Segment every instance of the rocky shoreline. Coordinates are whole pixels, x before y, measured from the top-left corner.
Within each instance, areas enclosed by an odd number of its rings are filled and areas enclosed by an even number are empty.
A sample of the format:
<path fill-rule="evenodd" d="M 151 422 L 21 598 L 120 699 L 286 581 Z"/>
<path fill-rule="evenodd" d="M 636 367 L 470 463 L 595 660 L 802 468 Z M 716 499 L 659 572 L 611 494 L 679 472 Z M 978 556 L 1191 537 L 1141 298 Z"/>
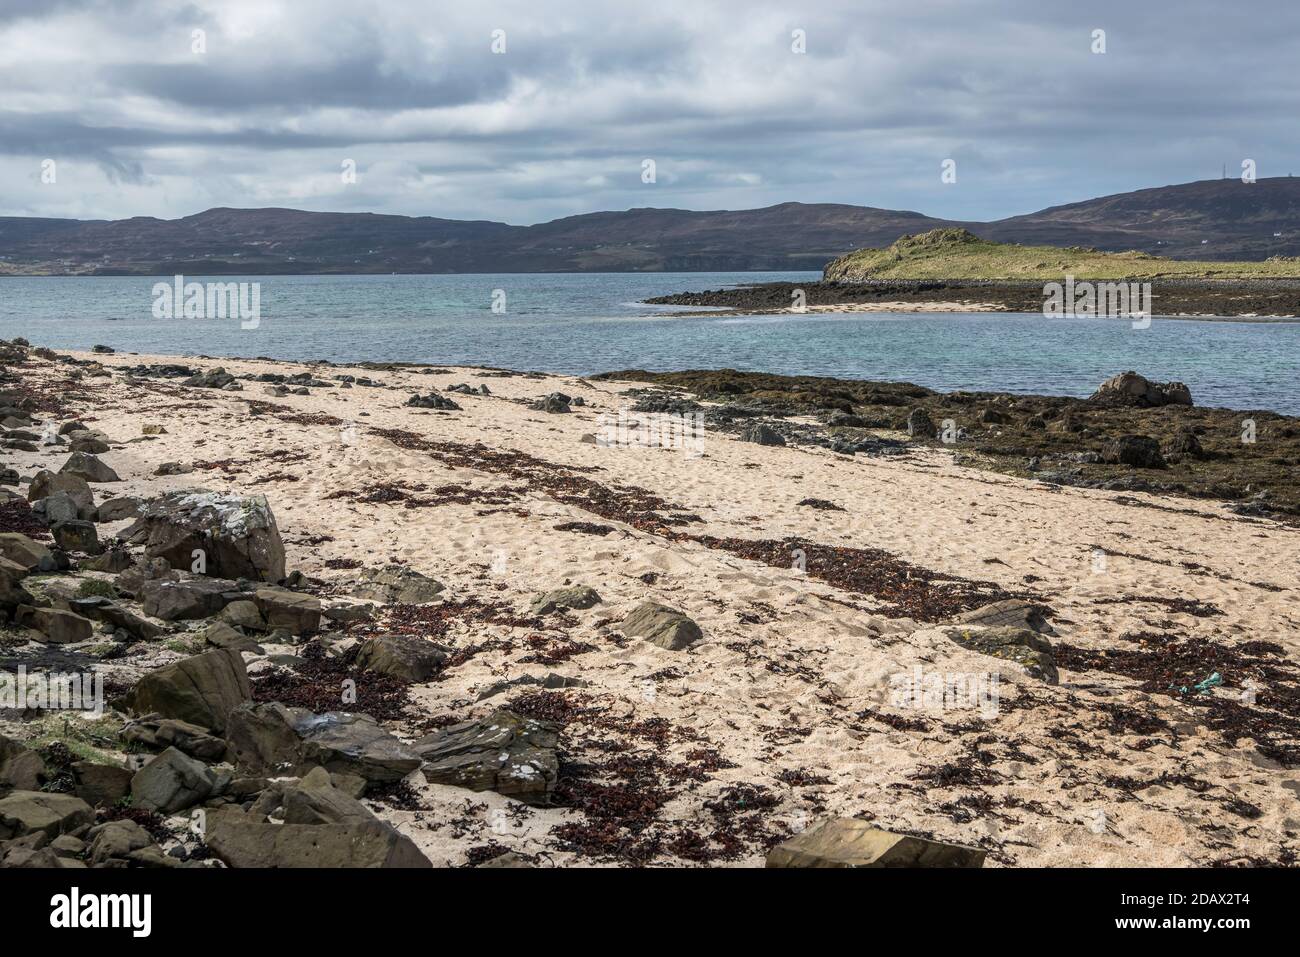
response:
<path fill-rule="evenodd" d="M 1088 400 L 935 393 L 917 386 L 733 373 L 613 373 L 588 380 L 495 370 L 122 356 L 107 349 L 63 355 L 19 341 L 0 346 L 0 676 L 23 674 L 27 687 L 0 686 L 0 867 L 919 866 L 1292 863 L 1297 848 L 1286 809 L 1300 757 L 1300 629 L 1294 600 L 1296 420 L 1259 414 L 1257 444 L 1233 446 L 1241 414 L 1197 408 L 1187 387 L 1119 374 Z M 978 677 L 982 708 L 898 692 L 924 670 Z M 99 714 L 55 706 L 52 675 L 96 691 Z"/>
<path fill-rule="evenodd" d="M 647 299 L 647 304 L 696 307 L 746 314 L 790 311 L 796 290 L 801 290 L 808 309 L 829 311 L 857 309 L 913 307 L 918 311 L 999 311 L 1017 313 L 1041 313 L 1044 302 L 1043 283 L 999 280 L 883 280 L 864 282 L 767 283 L 696 292 L 685 292 Z M 1231 318 L 1258 321 L 1286 321 L 1300 318 L 1300 280 L 1214 280 L 1167 279 L 1151 283 L 1154 314 L 1163 318 Z"/>

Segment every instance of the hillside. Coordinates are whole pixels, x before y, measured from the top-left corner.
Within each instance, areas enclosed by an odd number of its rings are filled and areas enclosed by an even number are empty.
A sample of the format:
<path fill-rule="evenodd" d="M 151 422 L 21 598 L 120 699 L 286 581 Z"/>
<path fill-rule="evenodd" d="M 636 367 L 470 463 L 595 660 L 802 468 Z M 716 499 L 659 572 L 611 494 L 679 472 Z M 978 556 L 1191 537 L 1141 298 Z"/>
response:
<path fill-rule="evenodd" d="M 824 271 L 824 282 L 859 282 L 867 280 L 1007 280 L 1054 281 L 1072 275 L 1079 279 L 1113 280 L 1124 279 L 1235 279 L 1300 277 L 1300 258 L 1277 258 L 1262 262 L 1222 262 L 1172 259 L 1138 251 L 1105 252 L 1090 248 L 1008 244 L 980 238 L 962 228 L 943 228 L 901 238 L 886 248 L 858 250 L 829 262 Z"/>

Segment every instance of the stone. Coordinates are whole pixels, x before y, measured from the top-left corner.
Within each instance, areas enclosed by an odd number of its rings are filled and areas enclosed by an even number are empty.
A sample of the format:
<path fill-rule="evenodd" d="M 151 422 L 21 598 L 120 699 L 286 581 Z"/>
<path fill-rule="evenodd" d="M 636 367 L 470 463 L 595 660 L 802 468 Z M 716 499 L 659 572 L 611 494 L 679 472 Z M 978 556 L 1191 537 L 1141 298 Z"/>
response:
<path fill-rule="evenodd" d="M 324 768 L 318 767 L 309 772 L 298 784 L 285 787 L 282 796 L 283 820 L 286 824 L 343 824 L 377 820 L 375 815 L 357 799 L 336 788 L 332 783 L 331 776 Z"/>
<path fill-rule="evenodd" d="M 163 557 L 175 568 L 190 568 L 197 550 L 204 558 L 203 573 L 217 577 L 242 578 L 273 583 L 285 578 L 285 556 L 283 542 L 265 495 L 244 496 L 201 489 L 193 489 L 169 493 L 149 503 L 135 522 L 120 534 L 125 540 L 144 545 L 146 557 Z"/>
<path fill-rule="evenodd" d="M 1043 634 L 1054 634 L 1054 630 L 1047 619 L 1053 612 L 1047 605 L 1021 599 L 1005 599 L 957 615 L 954 620 L 959 623 L 989 627 L 1004 627 L 1027 628 Z"/>
<path fill-rule="evenodd" d="M 486 718 L 450 726 L 416 741 L 411 748 L 424 759 L 423 772 L 428 782 L 463 787 L 475 791 L 491 790 L 530 803 L 544 803 L 549 800 L 558 776 L 558 744 L 560 727 L 557 723 L 522 717 L 506 709 L 499 709 Z"/>
<path fill-rule="evenodd" d="M 15 613 L 18 607 L 24 605 L 34 605 L 35 599 L 22 585 L 23 579 L 27 576 L 28 570 L 25 566 L 6 557 L 0 557 L 0 611 L 11 615 Z"/>
<path fill-rule="evenodd" d="M 97 555 L 102 549 L 94 523 L 88 521 L 72 520 L 54 524 L 51 531 L 58 547 L 66 551 L 74 551 Z"/>
<path fill-rule="evenodd" d="M 982 867 L 986 852 L 981 849 L 940 842 L 914 836 L 894 834 L 857 819 L 841 818 L 820 823 L 779 845 L 768 853 L 765 866 L 769 868 L 873 868 L 896 867 L 921 868 L 952 867 Z"/>
<path fill-rule="evenodd" d="M 1031 628 L 1003 627 L 949 626 L 942 629 L 947 638 L 967 649 L 1001 659 L 1015 662 L 1023 666 L 1029 675 L 1051 684 L 1058 684 L 1059 678 L 1050 641 Z"/>
<path fill-rule="evenodd" d="M 1138 435 L 1124 435 L 1107 441 L 1103 446 L 1100 454 L 1103 462 L 1114 464 L 1121 464 L 1144 468 L 1163 469 L 1166 465 L 1158 443 L 1154 438 Z"/>
<path fill-rule="evenodd" d="M 532 860 L 527 857 L 516 852 L 507 852 L 477 865 L 477 868 L 531 868 L 536 866 Z"/>
<path fill-rule="evenodd" d="M 0 799 L 0 842 L 40 831 L 52 838 L 78 829 L 93 822 L 94 814 L 90 806 L 80 799 L 71 795 L 27 790 L 15 790 Z"/>
<path fill-rule="evenodd" d="M 552 414 L 570 413 L 571 397 L 561 392 L 554 392 L 536 401 L 533 405 L 533 409 Z"/>
<path fill-rule="evenodd" d="M 55 644 L 67 644 L 88 641 L 93 635 L 93 626 L 91 621 L 73 612 L 54 608 L 20 606 L 17 611 L 17 620 L 20 625 L 34 629 L 42 634 L 46 643 Z"/>
<path fill-rule="evenodd" d="M 679 610 L 652 602 L 644 602 L 625 617 L 618 628 L 625 636 L 642 638 L 666 650 L 683 650 L 703 637 L 699 625 Z"/>
<path fill-rule="evenodd" d="M 273 702 L 247 705 L 232 711 L 226 739 L 236 765 L 254 774 L 291 774 L 321 766 L 333 773 L 356 774 L 371 783 L 395 783 L 420 766 L 418 755 L 366 715 L 331 712 L 318 715 L 301 708 L 291 708 Z"/>
<path fill-rule="evenodd" d="M 222 808 L 209 816 L 206 844 L 214 856 L 232 868 L 427 868 L 432 866 L 411 840 L 386 823 L 377 821 L 329 824 L 269 824 L 234 808 Z"/>
<path fill-rule="evenodd" d="M 229 373 L 222 367 L 215 367 L 212 369 L 198 372 L 183 380 L 181 384 L 190 387 L 224 389 L 231 385 L 238 386 L 234 376 Z"/>
<path fill-rule="evenodd" d="M 28 490 L 28 502 L 34 502 L 44 499 L 58 492 L 65 492 L 78 504 L 78 517 L 85 519 L 92 517 L 95 510 L 93 491 L 85 479 L 79 475 L 54 473 L 48 470 L 42 470 L 33 477 Z"/>
<path fill-rule="evenodd" d="M 762 423 L 753 423 L 743 429 L 739 436 L 739 441 L 768 446 L 783 446 L 787 444 L 785 438 L 777 431 Z"/>
<path fill-rule="evenodd" d="M 598 593 L 588 586 L 572 586 L 547 592 L 536 597 L 530 607 L 530 615 L 545 615 L 562 609 L 583 610 L 593 607 L 602 601 Z"/>
<path fill-rule="evenodd" d="M 251 690 L 243 660 L 239 652 L 229 649 L 216 649 L 166 665 L 142 677 L 123 697 L 123 705 L 134 714 L 143 715 L 156 713 L 162 716 L 182 720 L 218 734 L 225 734 L 230 713 L 251 699 Z"/>
<path fill-rule="evenodd" d="M 206 644 L 219 648 L 227 648 L 257 654 L 264 654 L 264 650 L 256 640 L 223 621 L 213 621 L 199 632 Z"/>
<path fill-rule="evenodd" d="M 159 465 L 154 471 L 155 476 L 163 477 L 180 475 L 192 473 L 194 471 L 194 467 L 188 464 L 179 462 L 167 462 Z"/>
<path fill-rule="evenodd" d="M 52 561 L 52 555 L 49 549 L 25 535 L 17 532 L 0 532 L 0 556 L 20 566 L 28 572 L 39 569 L 42 565 Z"/>
<path fill-rule="evenodd" d="M 92 456 L 110 451 L 111 447 L 106 437 L 101 433 L 90 431 L 72 432 L 67 438 L 69 449 L 74 453 L 82 453 Z M 91 481 L 97 481 L 97 479 L 87 479 Z"/>
<path fill-rule="evenodd" d="M 47 524 L 53 526 L 63 523 L 77 520 L 80 513 L 77 502 L 66 492 L 55 492 L 49 496 L 34 503 L 33 510 L 42 513 Z"/>
<path fill-rule="evenodd" d="M 38 753 L 11 739 L 0 734 L 0 791 L 7 789 L 35 791 L 40 789 L 42 782 L 47 778 L 47 770 L 44 761 Z"/>
<path fill-rule="evenodd" d="M 88 482 L 108 483 L 121 481 L 120 476 L 109 466 L 94 455 L 87 452 L 75 451 L 68 459 L 60 469 L 60 474 L 77 476 L 84 479 Z"/>
<path fill-rule="evenodd" d="M 123 727 L 120 736 L 125 743 L 139 745 L 152 751 L 158 751 L 173 747 L 191 757 L 207 762 L 220 762 L 226 757 L 227 748 L 225 740 L 210 734 L 202 727 L 181 720 L 161 717 L 157 715 L 147 715 L 141 718 L 130 721 Z"/>
<path fill-rule="evenodd" d="M 131 853 L 152 846 L 154 842 L 148 831 L 134 821 L 123 819 L 108 822 L 93 828 L 87 833 L 90 843 L 89 855 L 92 865 L 102 865 L 111 860 L 126 860 Z"/>
<path fill-rule="evenodd" d="M 1204 450 L 1195 431 L 1188 427 L 1178 428 L 1168 443 L 1167 452 L 1171 454 L 1182 455 L 1199 459 L 1205 457 Z"/>
<path fill-rule="evenodd" d="M 424 396 L 412 395 L 404 405 L 411 407 L 425 408 L 446 411 L 458 411 L 462 408 L 452 400 L 434 393 Z"/>
<path fill-rule="evenodd" d="M 933 438 L 936 432 L 933 422 L 925 409 L 916 408 L 909 413 L 906 424 L 906 432 L 914 438 Z"/>
<path fill-rule="evenodd" d="M 69 603 L 72 610 L 89 618 L 110 624 L 114 631 L 120 630 L 126 632 L 131 639 L 143 641 L 152 641 L 166 634 L 166 630 L 160 626 L 139 616 L 108 598 L 98 596 L 90 598 L 75 599 Z"/>
<path fill-rule="evenodd" d="M 1191 406 L 1193 402 L 1189 388 L 1181 382 L 1172 382 L 1160 384 L 1151 381 L 1133 371 L 1128 371 L 1112 377 L 1101 384 L 1088 401 L 1145 407 L 1155 407 L 1173 404 Z"/>
<path fill-rule="evenodd" d="M 389 565 L 379 569 L 364 569 L 360 574 L 358 583 L 352 590 L 353 596 L 386 604 L 420 604 L 433 601 L 446 588 L 442 584 L 418 572 L 400 565 Z"/>
<path fill-rule="evenodd" d="M 218 613 L 232 601 L 237 600 L 245 593 L 238 592 L 236 582 L 213 578 L 190 578 L 182 580 L 162 579 L 144 582 L 139 589 L 138 595 L 146 615 L 168 621 L 209 618 Z"/>
<path fill-rule="evenodd" d="M 590 682 L 574 677 L 569 677 L 551 671 L 543 679 L 532 675 L 521 675 L 516 678 L 495 682 L 477 695 L 475 701 L 482 701 L 512 689 L 527 686 L 536 686 L 546 690 L 588 687 Z"/>
<path fill-rule="evenodd" d="M 266 623 L 267 630 L 283 629 L 296 636 L 311 634 L 318 630 L 321 616 L 321 603 L 318 598 L 281 588 L 262 587 L 256 590 L 253 600 Z"/>
<path fill-rule="evenodd" d="M 130 518 L 137 518 L 141 513 L 141 500 L 135 497 L 119 496 L 107 500 L 99 505 L 96 515 L 96 521 L 103 523 L 114 522 Z"/>
<path fill-rule="evenodd" d="M 393 676 L 409 683 L 427 682 L 440 671 L 440 667 L 448 658 L 450 650 L 422 638 L 393 635 L 379 635 L 366 640 L 359 650 L 356 660 L 357 666 L 367 671 Z"/>
<path fill-rule="evenodd" d="M 267 624 L 254 601 L 241 599 L 227 604 L 221 611 L 218 616 L 222 621 L 241 628 L 263 631 L 267 630 Z"/>
<path fill-rule="evenodd" d="M 133 805 L 165 815 L 173 814 L 220 794 L 229 783 L 229 775 L 222 775 L 174 747 L 169 747 L 138 771 L 132 779 L 131 790 Z"/>
<path fill-rule="evenodd" d="M 72 770 L 75 783 L 74 794 L 88 804 L 98 807 L 114 807 L 130 792 L 131 781 L 134 775 L 131 770 L 119 766 L 100 764 L 87 761 L 78 761 L 73 763 Z"/>

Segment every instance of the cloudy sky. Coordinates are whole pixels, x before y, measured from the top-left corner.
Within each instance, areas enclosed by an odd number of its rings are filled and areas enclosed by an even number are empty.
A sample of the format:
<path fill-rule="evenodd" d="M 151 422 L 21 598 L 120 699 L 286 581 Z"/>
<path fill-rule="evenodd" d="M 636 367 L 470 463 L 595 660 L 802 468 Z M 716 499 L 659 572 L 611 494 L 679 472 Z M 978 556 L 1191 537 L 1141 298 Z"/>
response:
<path fill-rule="evenodd" d="M 535 222 L 577 213 L 636 206 L 746 209 L 787 201 L 850 203 L 916 210 L 948 218 L 996 218 L 1102 194 L 1240 172 L 1242 159 L 1255 159 L 1260 177 L 1299 171 L 1300 5 L 1291 0 L 1226 4 L 1220 0 L 1093 0 L 1086 4 L 961 0 L 764 2 L 553 0 L 505 3 L 422 0 L 0 0 L 0 214 L 89 218 L 178 217 L 216 206 L 273 206 Z M 940 181 L 946 159 L 956 161 L 956 183 Z M 655 183 L 641 181 L 645 159 L 655 160 Z M 54 159 L 55 183 L 42 182 L 42 163 Z M 1105 30 L 1105 54 L 1093 53 L 1095 30 Z M 356 162 L 356 182 L 343 182 L 346 160 Z M 504 52 L 494 52 L 494 31 L 504 31 Z"/>

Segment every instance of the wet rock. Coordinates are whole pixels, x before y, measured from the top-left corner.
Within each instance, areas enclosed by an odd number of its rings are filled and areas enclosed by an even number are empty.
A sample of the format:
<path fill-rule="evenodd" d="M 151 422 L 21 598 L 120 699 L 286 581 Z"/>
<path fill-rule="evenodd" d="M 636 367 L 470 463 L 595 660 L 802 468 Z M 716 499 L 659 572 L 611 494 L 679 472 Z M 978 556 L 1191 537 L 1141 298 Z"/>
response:
<path fill-rule="evenodd" d="M 360 574 L 358 583 L 352 590 L 353 596 L 386 604 L 423 604 L 434 600 L 446 589 L 442 584 L 418 572 L 400 565 L 390 565 L 379 569 L 364 569 Z"/>
<path fill-rule="evenodd" d="M 427 681 L 439 672 L 441 664 L 448 658 L 450 650 L 425 639 L 395 635 L 379 635 L 366 640 L 359 650 L 356 661 L 357 665 L 365 670 L 396 677 L 410 683 L 417 683 Z"/>
<path fill-rule="evenodd" d="M 679 610 L 652 602 L 645 602 L 628 614 L 619 626 L 620 631 L 630 637 L 639 637 L 667 650 L 683 650 L 702 638 L 702 631 L 694 621 Z"/>
<path fill-rule="evenodd" d="M 230 777 L 213 770 L 203 763 L 190 757 L 174 747 L 169 747 L 135 774 L 131 783 L 133 805 L 165 815 L 169 815 L 193 806 L 221 793 L 230 781 Z"/>
<path fill-rule="evenodd" d="M 301 708 L 292 708 L 274 702 L 247 705 L 232 712 L 226 738 L 232 756 L 239 767 L 256 774 L 300 773 L 321 765 L 333 773 L 355 774 L 372 783 L 390 783 L 398 781 L 420 766 L 420 757 L 367 715 L 330 712 L 318 715 Z"/>
<path fill-rule="evenodd" d="M 563 609 L 585 610 L 601 603 L 601 598 L 595 590 L 587 586 L 572 586 L 547 592 L 536 597 L 530 607 L 530 615 L 545 615 Z"/>
<path fill-rule="evenodd" d="M 238 652 L 228 649 L 219 649 L 193 656 L 155 670 L 139 680 L 123 698 L 123 705 L 135 715 L 157 714 L 163 717 L 175 718 L 219 734 L 225 733 L 230 713 L 251 699 L 251 689 L 242 657 Z"/>
<path fill-rule="evenodd" d="M 60 469 L 60 474 L 78 477 L 90 482 L 103 483 L 120 482 L 121 478 L 112 468 L 92 454 L 85 452 L 78 451 L 73 453 Z"/>
<path fill-rule="evenodd" d="M 432 866 L 411 840 L 383 822 L 372 821 L 332 824 L 269 824 L 234 808 L 222 808 L 209 816 L 206 843 L 214 856 L 232 868 L 426 868 Z"/>
<path fill-rule="evenodd" d="M 1107 441 L 1103 446 L 1100 454 L 1103 462 L 1114 464 L 1122 464 L 1137 467 L 1159 469 L 1165 468 L 1166 464 L 1157 441 L 1151 437 L 1138 435 L 1124 435 Z"/>
<path fill-rule="evenodd" d="M 1001 659 L 1015 662 L 1023 666 L 1029 675 L 1051 684 L 1057 684 L 1059 679 L 1050 641 L 1031 628 L 1005 627 L 948 626 L 942 630 L 949 639 L 969 650 Z"/>
<path fill-rule="evenodd" d="M 979 849 L 887 832 L 858 819 L 842 818 L 823 822 L 797 835 L 769 852 L 766 861 L 767 868 L 870 868 L 893 867 L 925 868 L 944 867 L 982 867 L 986 852 Z"/>
<path fill-rule="evenodd" d="M 916 408 L 909 413 L 906 424 L 906 430 L 909 435 L 915 438 L 933 438 L 936 432 L 934 424 L 925 409 Z"/>
<path fill-rule="evenodd" d="M 753 423 L 744 428 L 739 435 L 739 441 L 768 446 L 786 446 L 786 440 L 781 434 L 768 426 L 761 423 Z"/>
<path fill-rule="evenodd" d="M 135 523 L 121 534 L 125 540 L 144 544 L 146 557 L 164 557 L 173 567 L 190 568 L 196 551 L 202 554 L 204 564 L 203 573 L 215 576 L 277 582 L 285 577 L 285 557 L 283 543 L 265 495 L 247 496 L 193 489 L 170 493 L 149 503 Z"/>
<path fill-rule="evenodd" d="M 93 810 L 82 800 L 71 795 L 47 792 L 16 790 L 0 799 L 0 840 L 8 840 L 41 831 L 51 838 L 77 829 L 94 821 Z"/>
<path fill-rule="evenodd" d="M 283 629 L 296 636 L 311 634 L 318 630 L 321 616 L 321 601 L 314 596 L 302 594 L 281 588 L 264 587 L 257 590 L 253 599 L 269 630 Z"/>
<path fill-rule="evenodd" d="M 476 791 L 490 790 L 531 803 L 546 803 L 559 776 L 557 751 L 560 727 L 557 723 L 522 717 L 506 709 L 500 709 L 484 719 L 451 726 L 416 741 L 411 748 L 425 760 L 422 771 L 429 782 L 463 787 Z"/>
<path fill-rule="evenodd" d="M 123 767 L 96 763 L 88 761 L 78 761 L 71 766 L 75 782 L 74 795 L 94 807 L 114 807 L 130 792 L 130 786 L 134 773 Z"/>
<path fill-rule="evenodd" d="M 52 644 L 67 644 L 88 641 L 93 636 L 93 625 L 89 620 L 73 612 L 54 608 L 20 606 L 17 611 L 17 623 L 41 633 L 45 642 Z"/>

